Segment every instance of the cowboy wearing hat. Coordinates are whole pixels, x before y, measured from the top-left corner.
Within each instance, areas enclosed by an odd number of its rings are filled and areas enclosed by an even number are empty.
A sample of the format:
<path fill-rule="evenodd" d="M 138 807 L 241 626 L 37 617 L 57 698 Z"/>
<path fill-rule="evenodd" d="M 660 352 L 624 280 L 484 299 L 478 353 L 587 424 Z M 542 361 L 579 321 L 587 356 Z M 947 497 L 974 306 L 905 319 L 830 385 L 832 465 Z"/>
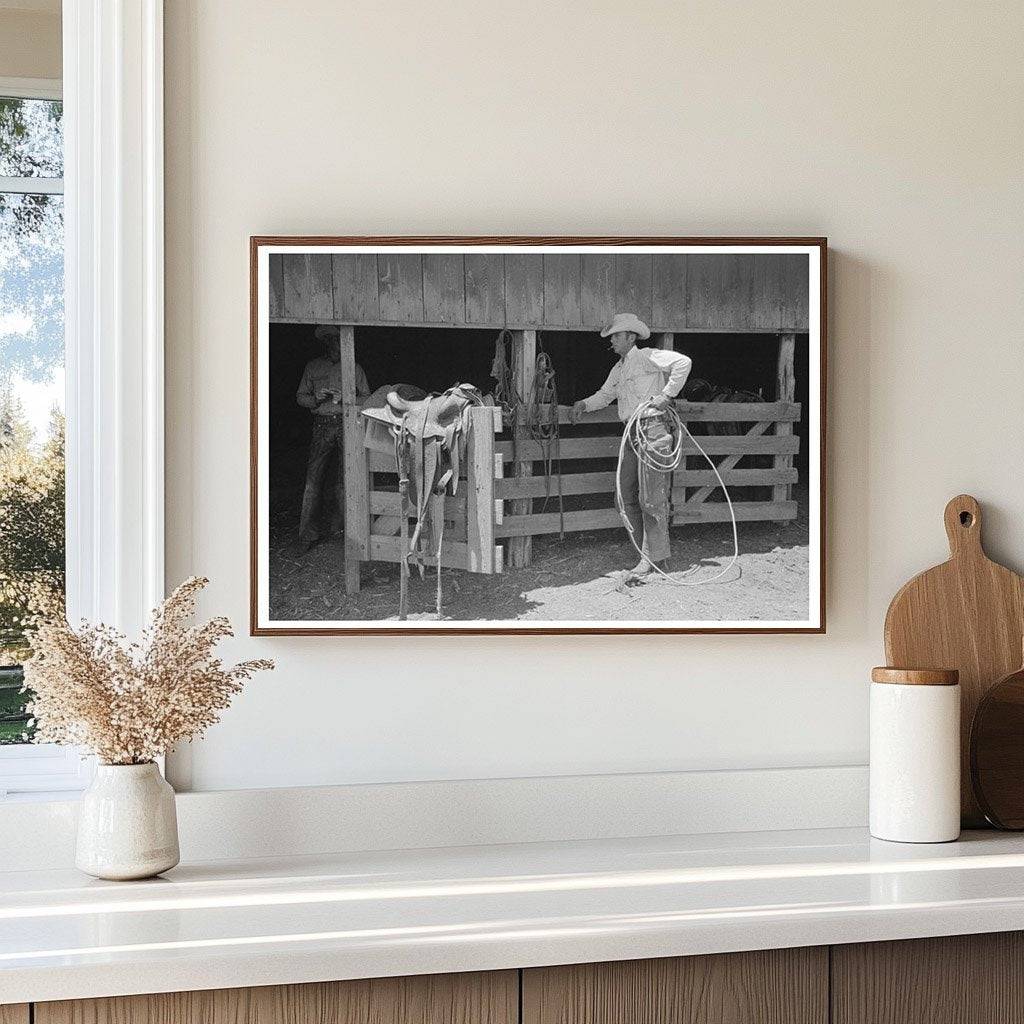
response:
<path fill-rule="evenodd" d="M 637 341 L 650 339 L 650 328 L 633 313 L 618 313 L 600 334 L 610 339 L 611 348 L 619 358 L 601 388 L 591 396 L 574 403 L 571 421 L 576 422 L 582 414 L 604 408 L 616 400 L 619 419 L 625 424 L 644 401 L 651 400 L 652 406 L 645 415 L 651 419 L 644 429 L 655 448 L 667 453 L 672 450 L 673 437 L 661 413 L 682 390 L 692 365 L 691 358 L 673 351 L 654 348 L 637 348 Z M 626 444 L 621 470 L 622 500 L 636 536 L 643 535 L 643 558 L 632 571 L 634 575 L 646 575 L 658 568 L 664 571 L 670 556 L 669 525 L 669 501 L 670 475 L 640 463 L 631 445 Z"/>
<path fill-rule="evenodd" d="M 340 329 L 335 325 L 318 325 L 313 336 L 324 345 L 324 355 L 311 360 L 306 364 L 296 395 L 296 401 L 301 407 L 311 410 L 313 422 L 299 526 L 299 539 L 305 550 L 312 548 L 320 539 L 316 522 L 326 471 L 332 454 L 336 454 L 337 464 L 334 492 L 337 507 L 333 519 L 337 529 L 344 511 L 342 384 L 340 361 Z M 355 388 L 357 397 L 368 395 L 370 391 L 365 373 L 357 363 Z"/>

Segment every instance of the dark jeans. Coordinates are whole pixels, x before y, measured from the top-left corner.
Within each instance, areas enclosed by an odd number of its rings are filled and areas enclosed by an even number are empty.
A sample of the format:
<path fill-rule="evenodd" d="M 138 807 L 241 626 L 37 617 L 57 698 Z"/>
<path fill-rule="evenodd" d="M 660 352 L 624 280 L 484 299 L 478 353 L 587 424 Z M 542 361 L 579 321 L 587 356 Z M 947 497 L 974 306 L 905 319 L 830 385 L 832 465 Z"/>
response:
<path fill-rule="evenodd" d="M 333 455 L 337 458 L 334 486 L 336 509 L 332 517 L 333 528 L 337 530 L 342 522 L 344 513 L 343 416 L 324 416 L 314 415 L 312 436 L 308 455 L 305 485 L 302 502 L 299 530 L 299 539 L 305 542 L 318 540 L 319 534 L 316 521 L 320 506 L 326 471 Z"/>
<path fill-rule="evenodd" d="M 669 501 L 671 473 L 660 472 L 641 464 L 631 446 L 627 443 L 623 456 L 621 475 L 622 500 L 625 512 L 634 530 L 634 536 L 638 541 L 642 537 L 642 551 L 650 561 L 660 562 L 670 557 L 669 520 Z M 673 437 L 661 418 L 651 418 L 647 423 L 647 433 L 655 448 L 666 454 L 672 451 Z"/>

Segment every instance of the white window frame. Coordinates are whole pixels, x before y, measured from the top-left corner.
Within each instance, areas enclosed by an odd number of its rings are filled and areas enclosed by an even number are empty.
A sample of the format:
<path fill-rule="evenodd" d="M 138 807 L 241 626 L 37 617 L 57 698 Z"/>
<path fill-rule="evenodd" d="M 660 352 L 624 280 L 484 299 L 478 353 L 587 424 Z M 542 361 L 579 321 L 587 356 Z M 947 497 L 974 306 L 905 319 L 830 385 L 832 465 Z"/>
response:
<path fill-rule="evenodd" d="M 0 96 L 27 99 L 61 100 L 63 95 L 61 79 L 28 78 L 24 77 L 0 77 Z"/>
<path fill-rule="evenodd" d="M 63 83 L 6 79 L 7 87 L 50 89 L 34 96 L 64 100 L 66 466 L 67 603 L 69 620 L 101 621 L 136 636 L 164 593 L 163 0 L 63 0 Z M 0 794 L 59 794 L 86 786 L 93 767 L 75 752 L 53 746 L 0 747 Z"/>

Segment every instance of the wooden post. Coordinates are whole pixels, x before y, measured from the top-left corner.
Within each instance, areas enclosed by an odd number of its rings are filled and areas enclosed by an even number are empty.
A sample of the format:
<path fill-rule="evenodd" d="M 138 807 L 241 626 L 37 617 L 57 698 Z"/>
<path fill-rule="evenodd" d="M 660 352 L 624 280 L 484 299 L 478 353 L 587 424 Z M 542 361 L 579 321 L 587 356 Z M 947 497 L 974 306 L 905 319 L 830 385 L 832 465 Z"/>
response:
<path fill-rule="evenodd" d="M 674 350 L 674 332 L 663 332 L 654 336 L 655 343 L 654 347 L 661 349 L 670 351 Z"/>
<path fill-rule="evenodd" d="M 471 572 L 495 573 L 495 524 L 494 471 L 495 461 L 494 428 L 495 423 L 492 408 L 482 407 L 470 410 L 470 424 L 467 448 L 467 527 L 468 567 Z"/>
<path fill-rule="evenodd" d="M 777 373 L 776 402 L 795 402 L 795 334 L 781 334 L 779 338 Z M 772 500 L 776 502 L 790 500 L 792 496 L 792 484 L 775 484 L 772 489 Z M 774 455 L 774 465 L 775 469 L 791 469 L 793 464 L 793 455 Z M 779 436 L 793 434 L 793 424 L 789 421 L 775 423 L 775 434 Z"/>
<path fill-rule="evenodd" d="M 531 330 L 513 331 L 513 349 L 518 372 L 515 384 L 525 403 L 532 392 L 536 362 L 536 330 Z M 532 537 L 524 536 L 510 539 L 508 547 L 509 565 L 517 568 L 529 566 L 532 560 Z M 523 498 L 511 502 L 510 515 L 529 515 L 532 511 L 532 498 Z M 533 476 L 532 461 L 517 461 L 513 466 L 513 477 L 518 478 Z M 529 432 L 523 424 L 516 423 L 513 427 L 519 446 L 529 443 Z"/>
<path fill-rule="evenodd" d="M 367 463 L 360 412 L 356 394 L 356 368 L 354 346 L 354 326 L 340 326 L 340 335 L 343 417 L 343 456 L 345 519 L 345 588 L 347 594 L 358 594 L 360 589 L 360 564 L 369 552 L 369 495 Z"/>

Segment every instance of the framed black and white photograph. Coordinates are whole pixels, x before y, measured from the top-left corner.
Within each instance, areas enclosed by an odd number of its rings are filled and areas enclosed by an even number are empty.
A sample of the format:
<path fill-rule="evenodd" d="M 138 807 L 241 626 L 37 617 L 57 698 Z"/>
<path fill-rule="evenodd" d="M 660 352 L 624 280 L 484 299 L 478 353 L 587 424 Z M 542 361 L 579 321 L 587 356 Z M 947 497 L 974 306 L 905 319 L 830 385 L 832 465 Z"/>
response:
<path fill-rule="evenodd" d="M 340 238 L 254 237 L 251 241 L 251 627 L 253 634 L 441 633 L 824 632 L 825 244 L 820 238 Z"/>

